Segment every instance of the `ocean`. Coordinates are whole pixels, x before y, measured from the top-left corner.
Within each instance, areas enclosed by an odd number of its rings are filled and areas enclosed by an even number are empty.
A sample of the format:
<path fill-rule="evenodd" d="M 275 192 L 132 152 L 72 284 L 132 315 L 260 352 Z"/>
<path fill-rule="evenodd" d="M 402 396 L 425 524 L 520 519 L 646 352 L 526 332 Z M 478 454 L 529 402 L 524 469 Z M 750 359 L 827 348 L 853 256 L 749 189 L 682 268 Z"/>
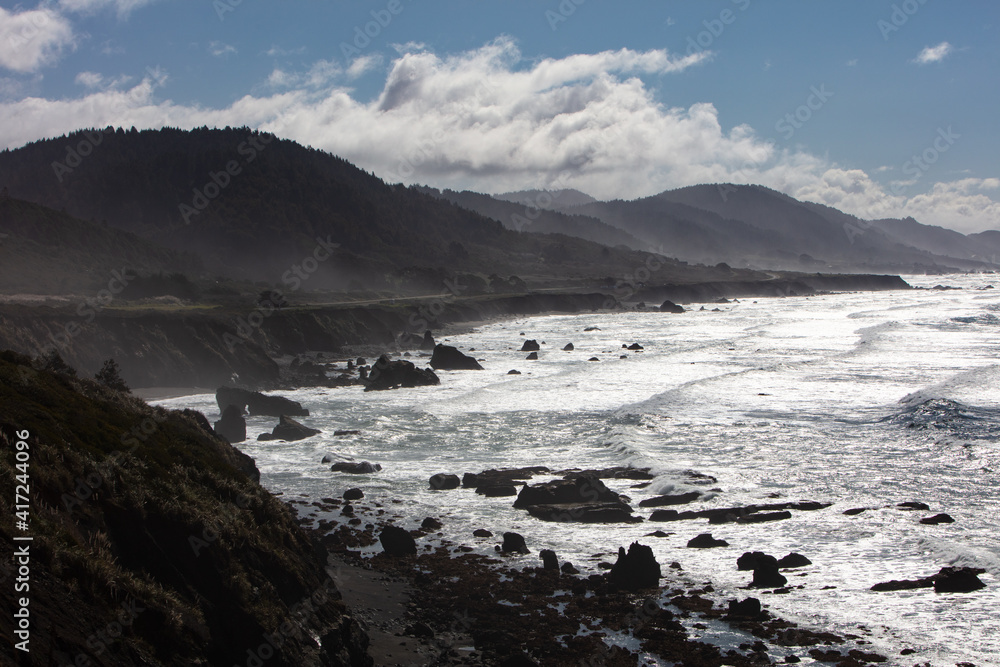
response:
<path fill-rule="evenodd" d="M 358 387 L 281 392 L 312 411 L 299 421 L 324 433 L 299 442 L 255 442 L 255 436 L 274 427 L 276 418 L 248 418 L 248 441 L 237 446 L 256 459 L 264 486 L 288 499 L 339 496 L 347 488 L 361 486 L 368 499 L 403 501 L 392 506 L 396 523 L 413 529 L 428 515 L 442 520 L 444 538 L 491 554 L 494 542 L 472 539 L 474 528 L 522 533 L 533 553 L 513 560 L 536 567 L 539 549 L 549 548 L 587 573 L 635 540 L 651 547 L 662 566 L 677 560 L 690 583 L 712 581 L 718 601 L 756 595 L 771 612 L 810 628 L 859 636 L 898 665 L 1000 664 L 1000 376 L 1000 275 L 905 277 L 915 287 L 949 286 L 959 288 L 739 300 L 677 315 L 648 312 L 623 312 L 523 318 L 485 325 L 443 341 L 481 358 L 485 371 L 439 372 L 441 386 L 365 393 Z M 608 486 L 629 496 L 638 515 L 649 518 L 638 502 L 658 494 L 714 489 L 681 510 L 800 500 L 831 502 L 833 506 L 772 523 L 708 525 L 707 520 L 612 525 L 546 523 L 512 507 L 513 498 L 486 498 L 469 489 L 431 490 L 430 475 L 538 465 L 556 469 L 649 466 L 657 476 L 648 488 L 633 489 L 634 480 L 607 480 Z M 786 572 L 793 589 L 783 596 L 746 590 L 751 573 L 737 570 L 735 559 L 745 551 L 805 554 L 814 565 Z M 985 589 L 967 594 L 937 594 L 931 589 L 876 593 L 869 590 L 876 582 L 930 576 L 949 564 L 983 568 Z M 381 473 L 356 476 L 330 472 L 323 455 L 382 464 Z M 219 417 L 213 394 L 158 401 L 166 407 L 199 409 L 213 421 Z M 722 646 L 739 641 L 719 623 L 692 632 Z M 706 531 L 731 543 L 729 548 L 688 549 L 687 540 Z M 544 342 L 537 362 L 518 350 L 526 338 Z M 919 518 L 947 512 L 955 523 L 924 526 Z M 716 478 L 712 485 L 690 486 L 689 470 Z M 898 503 L 925 502 L 930 511 L 906 511 Z M 337 429 L 361 430 L 359 436 L 333 437 Z M 657 528 L 672 534 L 664 538 L 646 536 Z M 842 513 L 851 508 L 870 508 L 852 517 Z M 621 349 L 637 341 L 643 351 Z"/>

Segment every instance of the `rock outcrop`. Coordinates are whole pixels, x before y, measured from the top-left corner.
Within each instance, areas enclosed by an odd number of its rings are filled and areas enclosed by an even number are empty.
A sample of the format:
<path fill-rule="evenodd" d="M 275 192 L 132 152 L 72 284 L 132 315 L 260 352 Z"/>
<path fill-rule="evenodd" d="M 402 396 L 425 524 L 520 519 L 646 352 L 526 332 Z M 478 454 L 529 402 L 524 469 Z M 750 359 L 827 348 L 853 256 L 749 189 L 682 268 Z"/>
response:
<path fill-rule="evenodd" d="M 243 415 L 242 410 L 235 405 L 230 404 L 226 407 L 221 416 L 220 420 L 216 421 L 214 425 L 215 433 L 232 444 L 242 442 L 246 440 L 246 421 Z"/>
<path fill-rule="evenodd" d="M 230 405 L 235 405 L 242 411 L 247 410 L 250 416 L 309 416 L 309 411 L 301 406 L 298 402 L 279 396 L 265 395 L 259 392 L 224 386 L 218 389 L 216 393 L 216 400 L 219 407 L 220 413 L 224 413 L 226 408 Z"/>
<path fill-rule="evenodd" d="M 550 521 L 596 523 L 639 522 L 640 518 L 632 516 L 632 508 L 616 493 L 612 492 L 597 476 L 581 474 L 537 485 L 524 485 L 513 507 L 527 510 L 534 517 Z"/>
<path fill-rule="evenodd" d="M 274 440 L 295 441 L 304 439 L 320 433 L 320 430 L 307 427 L 285 415 L 281 415 L 279 419 L 279 423 L 275 426 L 270 434 L 264 433 L 260 434 L 257 439 L 259 441 L 269 441 Z"/>
<path fill-rule="evenodd" d="M 540 350 L 540 346 L 537 340 L 531 339 L 533 340 L 525 340 L 520 350 L 521 351 L 531 352 Z"/>
<path fill-rule="evenodd" d="M 455 347 L 438 344 L 434 349 L 430 364 L 433 369 L 438 370 L 483 370 L 483 368 L 476 359 L 461 352 Z"/>
<path fill-rule="evenodd" d="M 607 580 L 626 590 L 633 591 L 645 588 L 659 588 L 659 580 L 662 576 L 661 569 L 650 547 L 634 542 L 630 546 L 627 553 L 623 547 L 619 547 L 618 559 L 607 575 Z"/>
<path fill-rule="evenodd" d="M 660 307 L 660 311 L 668 313 L 678 314 L 686 312 L 682 306 L 676 304 L 669 300 L 665 300 Z"/>
<path fill-rule="evenodd" d="M 440 380 L 434 372 L 428 369 L 417 368 L 412 362 L 405 360 L 390 360 L 386 355 L 382 355 L 372 367 L 367 379 L 364 391 L 387 390 L 401 388 L 410 388 L 422 386 L 431 386 L 440 384 Z"/>
<path fill-rule="evenodd" d="M 384 528 L 379 536 L 379 540 L 385 553 L 390 556 L 400 556 L 415 555 L 417 551 L 416 542 L 409 532 L 402 528 L 394 525 L 389 525 Z"/>

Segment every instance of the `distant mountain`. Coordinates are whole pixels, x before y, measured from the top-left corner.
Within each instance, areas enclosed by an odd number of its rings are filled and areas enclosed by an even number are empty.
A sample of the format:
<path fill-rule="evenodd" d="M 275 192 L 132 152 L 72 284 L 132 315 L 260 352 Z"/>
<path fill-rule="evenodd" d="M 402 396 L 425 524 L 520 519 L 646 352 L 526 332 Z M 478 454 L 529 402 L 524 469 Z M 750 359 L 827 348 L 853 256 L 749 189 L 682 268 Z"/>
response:
<path fill-rule="evenodd" d="M 568 205 L 571 199 L 552 198 L 552 210 L 594 217 L 629 233 L 658 252 L 690 261 L 797 270 L 827 270 L 911 272 L 993 268 L 993 248 L 1000 247 L 948 230 L 923 225 L 913 220 L 865 221 L 828 206 L 800 201 L 764 186 L 717 184 L 686 187 L 631 201 L 590 202 Z M 538 196 L 530 193 L 509 193 L 505 198 L 519 200 Z M 988 244 L 990 255 L 982 252 Z"/>
<path fill-rule="evenodd" d="M 504 201 L 545 209 L 579 206 L 599 201 L 593 197 L 576 189 L 561 189 L 559 190 L 527 190 L 494 195 L 493 198 Z"/>
<path fill-rule="evenodd" d="M 623 246 L 638 250 L 648 250 L 649 246 L 630 234 L 593 217 L 567 214 L 546 209 L 535 203 L 536 199 L 524 200 L 528 203 L 505 200 L 469 191 L 456 192 L 451 190 L 440 191 L 430 187 L 420 189 L 433 196 L 445 199 L 459 206 L 500 222 L 505 228 L 520 231 L 548 234 L 563 234 L 588 240 L 608 246 Z"/>
<path fill-rule="evenodd" d="M 192 255 L 162 248 L 131 233 L 100 223 L 84 221 L 40 205 L 0 196 L 0 283 L 5 291 L 38 294 L 64 293 L 78 291 L 97 292 L 118 276 L 116 295 L 142 273 L 143 277 L 158 273 L 197 273 L 203 269 L 200 259 Z"/>
<path fill-rule="evenodd" d="M 612 249 L 573 236 L 519 232 L 506 229 L 501 223 L 411 188 L 389 184 L 338 157 L 246 128 L 129 131 L 111 128 L 35 142 L 18 149 L 0 152 L 0 188 L 6 187 L 10 195 L 141 237 L 154 245 L 195 254 L 203 260 L 206 274 L 272 281 L 289 278 L 311 288 L 335 287 L 378 288 L 395 286 L 422 272 L 439 290 L 448 271 L 528 275 L 541 279 L 619 276 L 645 263 L 647 257 L 630 250 Z M 627 236 L 615 230 L 606 230 L 614 243 Z"/>

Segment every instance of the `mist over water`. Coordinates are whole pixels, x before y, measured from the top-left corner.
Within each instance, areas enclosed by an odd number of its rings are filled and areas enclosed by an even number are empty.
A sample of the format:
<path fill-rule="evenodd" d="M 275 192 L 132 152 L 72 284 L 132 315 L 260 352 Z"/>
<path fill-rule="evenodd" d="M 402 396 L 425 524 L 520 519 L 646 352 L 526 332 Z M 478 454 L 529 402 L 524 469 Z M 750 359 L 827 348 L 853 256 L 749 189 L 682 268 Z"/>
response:
<path fill-rule="evenodd" d="M 428 515 L 441 518 L 446 538 L 492 553 L 492 545 L 472 540 L 473 528 L 522 533 L 533 553 L 518 559 L 536 566 L 540 549 L 550 548 L 585 571 L 636 539 L 652 547 L 661 565 L 679 560 L 691 582 L 713 581 L 718 599 L 755 595 L 775 613 L 808 626 L 861 636 L 896 664 L 930 661 L 932 665 L 995 664 L 1000 653 L 1000 537 L 996 529 L 1000 511 L 1000 289 L 983 289 L 993 276 L 908 277 L 914 286 L 953 285 L 964 290 L 842 294 L 809 298 L 751 299 L 678 315 L 638 312 L 540 317 L 492 324 L 448 341 L 484 361 L 485 372 L 440 372 L 441 386 L 365 394 L 358 388 L 284 391 L 313 412 L 301 421 L 325 433 L 297 443 L 247 441 L 238 446 L 256 459 L 265 487 L 286 496 L 335 497 L 357 485 L 410 529 Z M 432 491 L 427 487 L 431 474 L 544 464 L 553 470 L 628 465 L 651 467 L 658 476 L 647 489 L 630 489 L 633 480 L 607 480 L 608 486 L 638 501 L 657 494 L 687 490 L 685 470 L 715 476 L 714 490 L 684 509 L 707 509 L 787 499 L 832 502 L 832 507 L 774 523 L 707 525 L 707 520 L 621 525 L 547 524 L 511 507 L 513 498 L 486 499 L 470 490 Z M 751 574 L 736 570 L 736 557 L 754 549 L 780 557 L 796 550 L 815 564 L 786 572 L 793 589 L 787 596 L 744 591 Z M 948 564 L 985 567 L 987 588 L 971 594 L 936 594 L 930 589 L 875 594 L 868 589 L 879 581 L 929 576 Z M 384 471 L 372 476 L 341 475 L 319 461 L 325 455 L 381 463 Z M 161 401 L 168 407 L 192 407 L 219 418 L 213 395 Z M 687 550 L 686 541 L 703 531 L 728 541 L 731 548 Z M 545 342 L 538 361 L 526 361 L 520 344 L 532 338 Z M 248 437 L 272 430 L 274 418 L 249 418 Z M 955 518 L 954 524 L 922 525 L 918 519 L 943 511 Z M 903 501 L 925 501 L 930 512 L 906 512 L 894 506 Z M 335 429 L 360 429 L 359 436 L 333 438 Z M 666 538 L 644 537 L 657 528 L 674 534 Z M 641 353 L 620 349 L 633 341 L 645 346 Z M 844 516 L 844 509 L 872 508 L 857 516 Z M 917 656 L 899 657 L 906 646 L 919 650 Z"/>

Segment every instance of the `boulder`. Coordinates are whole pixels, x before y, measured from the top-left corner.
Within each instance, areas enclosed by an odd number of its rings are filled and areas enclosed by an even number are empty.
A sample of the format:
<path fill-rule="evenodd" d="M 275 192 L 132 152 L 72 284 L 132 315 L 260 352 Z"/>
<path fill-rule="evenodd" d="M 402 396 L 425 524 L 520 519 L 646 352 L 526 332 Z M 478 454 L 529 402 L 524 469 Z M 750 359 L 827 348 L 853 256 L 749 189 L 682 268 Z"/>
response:
<path fill-rule="evenodd" d="M 737 560 L 737 569 L 743 571 L 749 571 L 754 569 L 758 560 L 767 557 L 767 554 L 757 551 L 753 552 L 744 552 Z"/>
<path fill-rule="evenodd" d="M 343 437 L 355 435 L 360 435 L 361 431 L 359 430 L 335 430 L 333 435 L 336 437 Z"/>
<path fill-rule="evenodd" d="M 437 519 L 433 517 L 426 517 L 421 524 L 421 529 L 427 531 L 431 531 L 438 530 L 442 528 L 441 522 Z"/>
<path fill-rule="evenodd" d="M 558 570 L 559 566 L 557 556 L 555 552 L 549 549 L 545 549 L 540 552 L 540 556 L 543 562 L 543 569 L 548 570 Z"/>
<path fill-rule="evenodd" d="M 429 481 L 430 488 L 438 490 L 448 490 L 458 488 L 461 482 L 456 474 L 439 473 L 432 476 Z"/>
<path fill-rule="evenodd" d="M 428 369 L 418 369 L 412 362 L 404 360 L 390 361 L 386 355 L 382 355 L 372 367 L 367 379 L 364 391 L 370 391 L 438 385 L 441 381 L 434 372 Z"/>
<path fill-rule="evenodd" d="M 270 434 L 264 433 L 258 436 L 259 441 L 277 440 L 292 441 L 302 440 L 322 432 L 320 430 L 307 427 L 285 415 L 279 417 L 279 423 L 275 426 Z"/>
<path fill-rule="evenodd" d="M 750 597 L 741 601 L 733 600 L 729 601 L 728 610 L 728 616 L 735 618 L 758 619 L 762 618 L 763 614 L 761 604 L 759 599 Z"/>
<path fill-rule="evenodd" d="M 309 416 L 309 411 L 303 408 L 299 403 L 283 397 L 266 395 L 257 392 L 236 388 L 223 386 L 216 391 L 216 398 L 220 413 L 224 414 L 227 406 L 234 405 L 242 412 L 246 408 L 251 416 Z"/>
<path fill-rule="evenodd" d="M 588 359 L 588 361 L 593 362 L 599 362 L 600 360 L 600 359 L 596 357 L 592 357 Z"/>
<path fill-rule="evenodd" d="M 728 547 L 729 543 L 724 540 L 714 538 L 711 533 L 703 533 L 688 541 L 687 547 L 692 548 L 705 548 Z"/>
<path fill-rule="evenodd" d="M 772 556 L 766 555 L 757 559 L 754 564 L 753 577 L 750 588 L 779 588 L 787 585 L 787 579 L 779 573 L 777 559 Z"/>
<path fill-rule="evenodd" d="M 631 507 L 622 501 L 617 503 L 576 503 L 541 505 L 530 505 L 525 508 L 531 516 L 547 521 L 560 522 L 601 523 L 637 523 L 642 522 L 642 518 L 633 516 Z"/>
<path fill-rule="evenodd" d="M 220 420 L 216 421 L 214 425 L 215 434 L 227 440 L 231 444 L 242 442 L 246 440 L 246 422 L 241 409 L 235 405 L 231 404 L 226 407 L 221 416 Z"/>
<path fill-rule="evenodd" d="M 511 485 L 489 485 L 485 486 L 476 487 L 476 493 L 488 497 L 503 497 L 516 496 L 518 492 L 515 486 Z"/>
<path fill-rule="evenodd" d="M 944 567 L 934 577 L 934 588 L 937 593 L 958 592 L 971 592 L 985 587 L 984 583 L 979 579 L 977 575 L 985 573 L 985 569 L 964 567 Z"/>
<path fill-rule="evenodd" d="M 677 314 L 686 312 L 684 308 L 676 304 L 669 300 L 665 300 L 662 305 L 661 303 L 660 310 L 662 312 L 673 313 Z"/>
<path fill-rule="evenodd" d="M 384 528 L 379 536 L 379 540 L 385 553 L 390 556 L 398 556 L 415 555 L 417 551 L 415 539 L 407 531 L 397 526 L 389 525 Z"/>
<path fill-rule="evenodd" d="M 526 358 L 526 360 L 538 360 L 538 356 L 537 352 L 531 352 Z"/>
<path fill-rule="evenodd" d="M 933 516 L 920 519 L 920 524 L 931 525 L 935 525 L 949 523 L 954 523 L 955 520 L 949 515 L 944 513 L 941 513 Z"/>
<path fill-rule="evenodd" d="M 432 334 L 431 330 L 426 330 L 422 341 L 420 347 L 420 351 L 432 351 L 436 347 L 436 343 Z"/>
<path fill-rule="evenodd" d="M 589 326 L 584 329 L 584 332 L 586 332 L 601 331 L 600 327 L 594 326 Z"/>
<path fill-rule="evenodd" d="M 652 498 L 645 499 L 639 503 L 639 507 L 657 507 L 690 503 L 699 498 L 702 494 L 697 491 L 694 491 L 685 493 L 669 495 L 663 495 Z"/>
<path fill-rule="evenodd" d="M 619 548 L 617 561 L 607 575 L 608 581 L 625 590 L 634 591 L 644 588 L 659 588 L 659 580 L 662 575 L 659 563 L 656 560 L 650 547 L 633 542 L 626 553 L 624 546 Z"/>
<path fill-rule="evenodd" d="M 508 371 L 507 375 L 521 375 L 521 372 L 515 369 L 511 369 L 513 370 Z"/>
<path fill-rule="evenodd" d="M 481 538 L 488 538 L 493 536 L 492 532 L 488 530 L 484 529 L 477 529 L 473 531 L 473 536 Z"/>
<path fill-rule="evenodd" d="M 512 532 L 505 532 L 503 535 L 503 543 L 501 549 L 503 553 L 513 553 L 515 552 L 525 554 L 530 553 L 530 551 L 527 547 L 524 538 L 519 534 Z"/>
<path fill-rule="evenodd" d="M 790 569 L 804 567 L 812 564 L 812 561 L 806 557 L 798 553 L 792 552 L 777 561 L 778 569 Z"/>
<path fill-rule="evenodd" d="M 627 347 L 628 350 L 635 351 L 643 350 L 645 348 L 644 347 L 637 343 L 633 343 Z"/>
<path fill-rule="evenodd" d="M 739 517 L 736 519 L 737 523 L 746 524 L 767 522 L 788 519 L 792 516 L 790 512 L 786 510 L 782 511 L 769 513 L 754 513 Z"/>
<path fill-rule="evenodd" d="M 564 345 L 563 351 L 572 351 L 575 349 L 573 343 L 568 343 L 565 347 Z"/>
<path fill-rule="evenodd" d="M 571 562 L 567 561 L 562 564 L 560 570 L 561 572 L 568 575 L 575 575 L 579 574 L 579 571 Z"/>
<path fill-rule="evenodd" d="M 528 484 L 523 487 L 514 504 L 514 508 L 524 508 L 531 505 L 562 504 L 569 503 L 621 502 L 618 494 L 610 490 L 597 476 L 589 475 L 580 475 L 574 477 L 533 485 Z"/>
<path fill-rule="evenodd" d="M 525 340 L 519 351 L 529 351 L 527 352 L 535 351 L 539 351 L 540 347 L 537 341 L 532 339 L 533 340 Z"/>
<path fill-rule="evenodd" d="M 364 494 L 362 490 L 358 488 L 352 488 L 345 491 L 343 495 L 343 499 L 350 501 L 355 500 L 359 500 L 364 498 Z"/>
<path fill-rule="evenodd" d="M 339 462 L 333 465 L 330 470 L 334 472 L 341 472 L 349 474 L 370 474 L 380 471 L 383 467 L 379 464 L 374 464 L 366 462 Z"/>
<path fill-rule="evenodd" d="M 483 471 L 479 473 L 465 473 L 462 478 L 462 486 L 468 488 L 477 488 L 498 485 L 518 485 L 538 474 L 545 474 L 551 471 L 545 466 L 534 466 L 514 469 L 492 469 Z"/>
<path fill-rule="evenodd" d="M 926 503 L 913 501 L 908 501 L 897 504 L 898 508 L 906 510 L 917 510 L 928 511 L 930 508 Z"/>
<path fill-rule="evenodd" d="M 475 358 L 468 356 L 461 352 L 455 347 L 438 344 L 434 349 L 430 364 L 433 369 L 438 370 L 483 370 L 483 368 Z"/>

